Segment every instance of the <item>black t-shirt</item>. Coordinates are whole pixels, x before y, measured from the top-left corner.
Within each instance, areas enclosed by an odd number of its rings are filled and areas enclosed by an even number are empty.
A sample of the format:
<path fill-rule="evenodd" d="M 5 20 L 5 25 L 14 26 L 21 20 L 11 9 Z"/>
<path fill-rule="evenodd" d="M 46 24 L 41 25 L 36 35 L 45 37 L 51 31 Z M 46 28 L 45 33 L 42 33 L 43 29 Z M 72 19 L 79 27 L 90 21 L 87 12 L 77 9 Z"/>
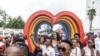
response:
<path fill-rule="evenodd" d="M 82 50 L 84 46 L 84 45 L 79 41 L 80 47 Z"/>
<path fill-rule="evenodd" d="M 28 56 L 34 56 L 34 53 L 33 55 L 30 51 L 28 54 Z"/>

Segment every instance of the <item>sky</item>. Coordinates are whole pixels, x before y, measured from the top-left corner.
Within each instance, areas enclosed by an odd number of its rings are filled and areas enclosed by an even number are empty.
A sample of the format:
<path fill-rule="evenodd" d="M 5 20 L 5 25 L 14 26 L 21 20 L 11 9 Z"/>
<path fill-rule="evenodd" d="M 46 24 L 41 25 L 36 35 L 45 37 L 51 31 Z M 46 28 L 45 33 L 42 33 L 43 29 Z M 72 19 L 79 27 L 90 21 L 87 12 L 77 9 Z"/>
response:
<path fill-rule="evenodd" d="M 58 12 L 65 11 L 70 11 L 77 15 L 80 19 L 82 22 L 84 29 L 85 32 L 88 32 L 89 30 L 89 20 L 87 18 L 89 17 L 86 16 L 87 12 L 85 12 L 89 9 L 87 9 L 87 5 L 90 6 L 91 6 L 91 0 L 0 0 L 0 8 L 6 11 L 8 15 L 13 16 L 11 17 L 16 17 L 20 15 L 21 16 L 22 16 L 24 21 L 26 22 L 30 16 L 32 14 L 37 11 L 42 10 L 46 10 L 54 14 L 54 15 L 58 13 Z M 97 26 L 99 22 L 96 22 L 99 20 L 94 20 L 96 21 L 92 21 L 94 22 L 93 27 L 96 28 L 100 28 L 100 27 L 95 26 L 96 24 Z M 95 18 L 99 18 L 100 14 L 100 13 L 96 13 L 98 14 L 98 17 L 96 16 Z M 97 6 L 99 4 L 100 5 L 99 3 L 95 3 Z M 97 10 L 99 8 L 95 6 Z M 100 10 L 97 11 L 100 12 Z M 88 1 L 88 5 L 87 3 Z"/>

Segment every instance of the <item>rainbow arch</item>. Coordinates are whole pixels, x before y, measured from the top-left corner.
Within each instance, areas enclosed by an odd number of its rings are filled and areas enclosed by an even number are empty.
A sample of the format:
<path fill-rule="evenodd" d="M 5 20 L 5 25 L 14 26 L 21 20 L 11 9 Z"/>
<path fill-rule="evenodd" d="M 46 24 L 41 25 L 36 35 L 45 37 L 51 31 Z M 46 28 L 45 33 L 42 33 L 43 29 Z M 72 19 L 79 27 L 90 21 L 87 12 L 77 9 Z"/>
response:
<path fill-rule="evenodd" d="M 29 36 L 36 31 L 36 27 L 40 24 L 43 23 L 47 23 L 51 25 L 52 26 L 55 24 L 60 23 L 58 24 L 64 25 L 65 28 L 69 28 L 67 30 L 68 36 L 66 37 L 70 38 L 68 39 L 73 38 L 74 33 L 80 33 L 81 38 L 80 39 L 82 42 L 84 38 L 84 33 L 81 21 L 79 19 L 74 13 L 68 11 L 64 11 L 60 12 L 54 16 L 53 14 L 49 12 L 44 10 L 39 10 L 41 11 L 38 11 L 32 14 L 27 21 L 24 28 L 24 32 L 27 37 L 28 44 L 30 51 L 34 51 L 35 47 L 33 42 L 35 37 L 33 38 Z"/>

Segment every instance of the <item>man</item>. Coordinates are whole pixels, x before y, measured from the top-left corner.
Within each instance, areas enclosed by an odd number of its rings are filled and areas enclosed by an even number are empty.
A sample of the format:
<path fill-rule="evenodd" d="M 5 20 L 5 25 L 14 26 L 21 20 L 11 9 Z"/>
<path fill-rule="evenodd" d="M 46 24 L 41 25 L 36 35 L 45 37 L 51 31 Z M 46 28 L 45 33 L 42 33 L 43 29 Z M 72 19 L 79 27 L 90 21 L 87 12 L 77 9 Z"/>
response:
<path fill-rule="evenodd" d="M 74 37 L 79 43 L 80 48 L 82 49 L 84 46 L 82 42 L 81 44 L 80 38 L 80 34 L 79 33 L 75 33 L 74 36 Z"/>
<path fill-rule="evenodd" d="M 26 45 L 23 43 L 17 43 L 13 44 L 6 49 L 5 52 L 5 56 L 28 56 L 28 49 L 27 45 Z"/>
<path fill-rule="evenodd" d="M 94 34 L 92 32 L 88 32 L 90 33 L 87 33 L 87 39 L 86 37 L 83 43 L 86 47 L 87 44 L 89 39 L 94 39 Z"/>
<path fill-rule="evenodd" d="M 95 38 L 95 47 L 99 55 L 100 55 L 100 33 L 98 33 L 97 36 L 97 38 Z"/>
<path fill-rule="evenodd" d="M 73 47 L 73 48 L 71 52 L 71 56 L 81 56 L 81 50 L 79 46 L 76 45 L 79 44 L 79 41 L 75 40 L 77 39 L 72 39 L 72 42 L 71 40 Z"/>
<path fill-rule="evenodd" d="M 70 56 L 72 47 L 72 43 L 70 41 L 66 40 L 62 40 L 60 44 L 59 45 L 58 49 L 60 54 L 60 56 Z"/>

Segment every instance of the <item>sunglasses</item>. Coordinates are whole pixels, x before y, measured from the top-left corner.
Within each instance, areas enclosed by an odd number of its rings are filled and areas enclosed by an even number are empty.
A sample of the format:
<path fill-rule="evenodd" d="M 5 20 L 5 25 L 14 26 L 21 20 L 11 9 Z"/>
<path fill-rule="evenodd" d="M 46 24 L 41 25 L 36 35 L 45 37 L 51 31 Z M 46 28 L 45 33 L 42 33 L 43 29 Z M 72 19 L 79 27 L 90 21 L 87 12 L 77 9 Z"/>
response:
<path fill-rule="evenodd" d="M 66 48 L 62 47 L 58 47 L 58 50 L 62 50 L 64 53 L 66 50 Z"/>

